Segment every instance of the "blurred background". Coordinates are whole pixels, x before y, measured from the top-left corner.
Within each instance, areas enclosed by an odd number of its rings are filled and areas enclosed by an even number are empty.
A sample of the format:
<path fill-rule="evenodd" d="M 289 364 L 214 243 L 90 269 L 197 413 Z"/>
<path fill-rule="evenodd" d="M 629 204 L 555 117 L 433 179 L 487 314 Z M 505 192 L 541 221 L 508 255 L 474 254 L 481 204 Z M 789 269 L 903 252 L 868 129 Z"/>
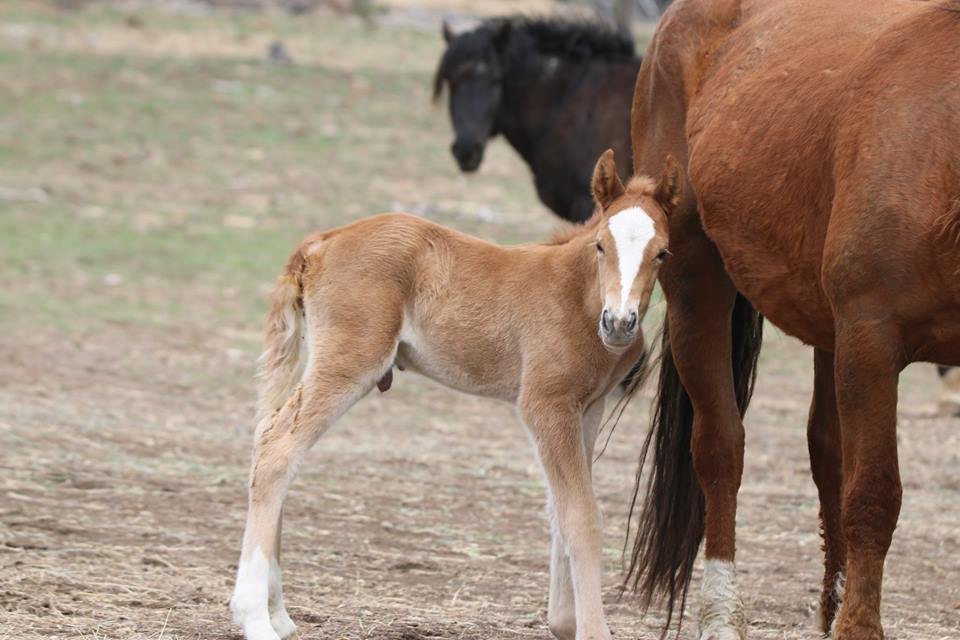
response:
<path fill-rule="evenodd" d="M 478 172 L 462 174 L 449 150 L 454 137 L 445 97 L 432 104 L 433 80 L 445 47 L 441 23 L 461 34 L 491 17 L 520 14 L 602 23 L 632 41 L 641 54 L 664 3 L 655 0 L 582 2 L 485 0 L 155 0 L 151 2 L 4 0 L 0 5 L 0 638 L 236 638 L 227 609 L 243 521 L 254 390 L 252 376 L 268 292 L 288 253 L 302 235 L 388 209 L 402 209 L 502 244 L 538 241 L 564 223 L 539 198 L 528 166 L 501 136 L 490 141 Z M 401 373 L 390 392 L 361 402 L 311 454 L 288 502 L 284 547 L 287 604 L 304 638 L 546 638 L 547 534 L 541 476 L 510 407 L 456 393 Z M 820 569 L 816 497 L 807 467 L 804 425 L 810 390 L 810 353 L 769 327 L 755 403 L 748 419 L 747 470 L 741 495 L 739 558 L 754 638 L 809 638 Z M 906 373 L 900 409 L 905 508 L 891 555 L 886 601 L 890 638 L 948 638 L 960 632 L 960 566 L 956 515 L 960 430 L 937 412 L 938 384 L 931 366 Z M 607 607 L 617 637 L 658 637 L 659 611 L 643 617 L 629 597 L 618 600 L 617 580 L 636 455 L 646 427 L 647 389 L 627 412 L 597 467 L 597 491 L 606 515 Z"/>

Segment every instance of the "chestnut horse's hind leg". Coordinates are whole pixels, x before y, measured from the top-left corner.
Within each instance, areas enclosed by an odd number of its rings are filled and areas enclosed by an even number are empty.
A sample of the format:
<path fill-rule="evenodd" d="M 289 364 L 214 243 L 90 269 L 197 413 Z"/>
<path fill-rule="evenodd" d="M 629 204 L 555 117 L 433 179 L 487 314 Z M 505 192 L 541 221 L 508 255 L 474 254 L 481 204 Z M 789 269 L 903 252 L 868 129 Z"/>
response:
<path fill-rule="evenodd" d="M 731 367 L 732 338 L 730 326 L 737 293 L 721 268 L 699 273 L 694 285 L 691 275 L 688 291 L 697 291 L 698 295 L 691 299 L 679 294 L 668 305 L 671 347 L 678 373 L 689 396 L 694 412 L 691 447 L 694 467 L 705 502 L 704 522 L 705 560 L 699 599 L 699 637 L 703 640 L 740 640 L 746 637 L 746 623 L 735 571 L 735 529 L 738 493 L 743 469 L 744 431 L 738 407 Z"/>
<path fill-rule="evenodd" d="M 901 342 L 896 328 L 882 322 L 864 322 L 862 307 L 855 308 L 850 315 L 857 318 L 856 323 L 844 322 L 845 311 L 842 307 L 837 310 L 835 366 L 837 398 L 841 427 L 843 459 L 843 497 L 841 526 L 847 554 L 845 590 L 835 626 L 835 640 L 882 640 L 883 634 L 880 618 L 880 603 L 884 562 L 899 515 L 902 490 L 899 474 L 896 435 L 897 387 L 901 361 Z"/>
<path fill-rule="evenodd" d="M 375 335 L 345 335 L 341 332 L 325 331 L 325 335 L 316 340 L 303 380 L 276 415 L 266 417 L 259 426 L 255 438 L 249 493 L 249 508 L 235 590 L 231 604 L 236 622 L 243 626 L 247 640 L 274 640 L 291 635 L 296 629 L 283 607 L 279 558 L 282 509 L 287 490 L 306 452 L 329 427 L 360 398 L 369 392 L 392 363 L 396 343 L 394 338 L 380 339 Z"/>
<path fill-rule="evenodd" d="M 565 398 L 553 401 L 527 393 L 520 403 L 520 409 L 524 422 L 530 431 L 548 482 L 552 520 L 562 542 L 562 549 L 555 550 L 555 555 L 564 550 L 568 558 L 575 613 L 575 637 L 579 640 L 610 640 L 611 636 L 603 614 L 601 594 L 602 550 L 602 535 L 601 516 L 593 494 L 589 460 L 584 442 L 582 418 L 574 400 Z M 559 638 L 572 638 L 568 626 L 570 618 L 566 616 L 551 620 L 551 629 Z M 552 599 L 555 614 L 559 614 L 558 608 L 567 596 L 563 595 L 562 572 L 557 575 L 557 583 L 550 586 L 561 590 L 558 594 L 559 602 Z M 525 381 L 525 386 L 536 388 L 535 384 Z M 554 569 L 563 558 L 555 558 Z"/>
<path fill-rule="evenodd" d="M 551 544 L 550 581 L 547 620 L 552 634 L 560 640 L 573 640 L 576 636 L 575 594 L 571 575 L 570 562 L 559 527 L 556 514 L 553 514 L 553 497 L 548 500 L 548 509 L 551 513 Z M 583 416 L 583 440 L 588 466 L 592 468 L 593 454 L 597 437 L 603 416 L 604 403 L 601 399 L 589 407 Z"/>
<path fill-rule="evenodd" d="M 814 354 L 814 391 L 810 409 L 807 433 L 812 475 L 819 493 L 821 525 L 825 557 L 825 569 L 818 613 L 818 629 L 825 634 L 829 633 L 842 597 L 842 588 L 845 563 L 845 550 L 841 534 L 842 457 L 839 418 L 836 399 L 833 354 L 816 348 Z"/>

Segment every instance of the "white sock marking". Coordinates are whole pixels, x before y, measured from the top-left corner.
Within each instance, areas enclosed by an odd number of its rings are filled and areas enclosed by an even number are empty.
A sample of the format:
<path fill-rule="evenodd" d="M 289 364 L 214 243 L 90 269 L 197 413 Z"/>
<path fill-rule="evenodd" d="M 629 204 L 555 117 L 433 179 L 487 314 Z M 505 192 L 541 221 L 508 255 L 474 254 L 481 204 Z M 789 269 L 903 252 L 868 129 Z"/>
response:
<path fill-rule="evenodd" d="M 837 574 L 834 589 L 834 598 L 838 604 L 835 614 L 828 631 L 827 637 L 832 639 L 835 635 L 835 629 L 837 622 L 840 617 L 843 602 L 846 580 L 845 573 L 841 571 Z M 824 612 L 820 612 L 821 618 Z"/>
<path fill-rule="evenodd" d="M 269 593 L 270 597 L 269 606 L 270 619 L 273 629 L 282 639 L 291 636 L 296 630 L 296 625 L 291 619 L 285 607 L 282 592 L 282 572 L 276 558 L 270 560 L 269 583 Z"/>
<path fill-rule="evenodd" d="M 735 569 L 734 564 L 728 561 L 707 559 L 705 562 L 700 595 L 701 602 L 699 619 L 701 639 L 705 640 L 713 638 L 717 640 L 744 640 L 746 636 L 746 626 L 743 605 L 736 582 Z"/>
<path fill-rule="evenodd" d="M 270 565 L 259 545 L 247 560 L 242 559 L 239 566 L 234 594 L 231 600 L 231 608 L 236 623 L 243 626 L 247 640 L 277 640 L 278 636 L 271 625 L 268 604 Z"/>

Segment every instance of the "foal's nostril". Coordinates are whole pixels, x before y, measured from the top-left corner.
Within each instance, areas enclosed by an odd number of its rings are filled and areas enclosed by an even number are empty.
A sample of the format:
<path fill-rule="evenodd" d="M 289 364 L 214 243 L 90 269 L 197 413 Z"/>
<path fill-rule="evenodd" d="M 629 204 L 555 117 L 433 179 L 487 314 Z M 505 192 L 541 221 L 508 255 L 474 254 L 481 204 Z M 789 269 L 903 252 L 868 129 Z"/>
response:
<path fill-rule="evenodd" d="M 604 309 L 602 313 L 601 320 L 601 325 L 604 331 L 608 333 L 612 332 L 612 323 L 608 309 Z"/>
<path fill-rule="evenodd" d="M 628 320 L 624 326 L 624 330 L 628 331 L 632 331 L 636 327 L 638 318 L 636 312 L 632 312 Z"/>

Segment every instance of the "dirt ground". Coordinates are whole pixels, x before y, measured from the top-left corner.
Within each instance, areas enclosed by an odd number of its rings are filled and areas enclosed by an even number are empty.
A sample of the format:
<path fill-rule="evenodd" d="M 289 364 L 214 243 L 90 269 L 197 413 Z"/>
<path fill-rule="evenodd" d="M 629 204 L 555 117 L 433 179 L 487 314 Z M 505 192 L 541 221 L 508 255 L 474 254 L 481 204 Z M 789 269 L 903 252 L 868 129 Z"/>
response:
<path fill-rule="evenodd" d="M 398 25 L 374 29 L 349 16 L 322 14 L 304 18 L 93 8 L 65 14 L 39 2 L 12 1 L 0 7 L 0 294 L 0 639 L 239 638 L 226 610 L 241 537 L 254 391 L 251 377 L 268 288 L 295 239 L 307 231 L 398 206 L 502 243 L 543 238 L 556 223 L 536 200 L 526 169 L 502 141 L 492 144 L 479 176 L 459 176 L 447 151 L 451 137 L 444 110 L 429 105 L 429 81 L 441 45 L 434 29 Z M 310 454 L 287 502 L 284 545 L 286 600 L 303 639 L 548 638 L 545 619 L 549 539 L 542 481 L 525 436 L 507 405 L 458 394 L 408 374 L 398 374 L 390 392 L 365 398 Z M 811 386 L 811 352 L 768 327 L 757 392 L 747 420 L 746 465 L 738 523 L 738 565 L 754 640 L 815 638 L 812 609 L 821 575 L 816 496 L 808 470 L 804 427 Z M 887 566 L 883 614 L 889 639 L 960 638 L 960 420 L 937 414 L 937 379 L 930 366 L 912 366 L 902 377 L 899 439 L 905 503 Z M 660 612 L 642 617 L 630 599 L 617 600 L 626 512 L 647 415 L 646 395 L 631 405 L 596 468 L 597 490 L 605 515 L 607 612 L 616 638 L 657 638 Z M 263 45 L 276 37 L 288 42 L 297 65 L 277 69 L 263 62 Z M 691 615 L 682 637 L 693 637 Z"/>

